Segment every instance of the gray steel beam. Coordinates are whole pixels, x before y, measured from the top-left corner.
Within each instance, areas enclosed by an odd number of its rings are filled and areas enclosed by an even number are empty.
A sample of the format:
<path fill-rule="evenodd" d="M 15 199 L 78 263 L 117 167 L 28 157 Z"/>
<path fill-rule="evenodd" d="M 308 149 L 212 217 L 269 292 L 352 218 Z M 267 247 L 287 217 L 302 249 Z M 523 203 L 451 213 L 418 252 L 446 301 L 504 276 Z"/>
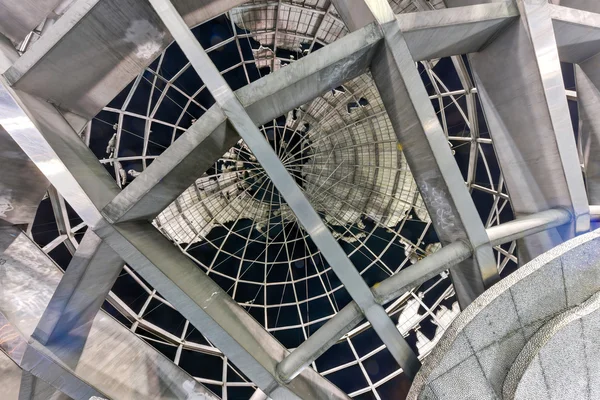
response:
<path fill-rule="evenodd" d="M 509 26 L 480 52 L 470 55 L 471 66 L 495 149 L 511 200 L 511 205 L 517 217 L 553 208 L 562 207 L 570 211 L 574 217 L 569 225 L 528 237 L 519 243 L 519 262 L 524 263 L 576 234 L 589 230 L 589 207 L 581 172 L 564 86 L 549 7 L 548 3 L 531 0 L 517 0 L 521 16 L 518 22 Z M 446 0 L 451 6 L 455 3 L 451 0 Z"/>
<path fill-rule="evenodd" d="M 47 100 L 64 110 L 70 111 L 90 120 L 168 46 L 172 39 L 146 1 L 132 0 L 76 0 L 61 18 L 57 20 L 5 74 L 10 83 L 19 89 Z M 187 0 L 176 0 L 175 4 L 190 26 L 195 26 L 247 1 L 245 0 L 226 0 L 222 1 L 206 0 L 193 1 Z M 22 2 L 7 1 L 20 6 Z"/>
<path fill-rule="evenodd" d="M 51 348 L 60 347 L 66 350 L 65 354 L 57 354 L 62 361 L 71 365 L 71 359 L 76 364 L 92 323 L 118 276 L 124 264 L 120 257 L 91 230 L 87 230 L 72 259 L 32 335 L 41 344 Z"/>
<path fill-rule="evenodd" d="M 518 17 L 519 13 L 517 8 L 510 2 L 502 2 L 500 3 L 483 4 L 459 9 L 445 9 L 430 11 L 398 14 L 396 17 L 405 40 L 414 60 L 418 61 L 476 52 L 492 39 L 495 35 Z"/>
<path fill-rule="evenodd" d="M 237 133 L 225 122 L 226 118 L 219 106 L 215 104 L 200 118 L 176 141 L 137 178 L 129 185 L 103 210 L 103 214 L 111 221 L 116 222 L 139 219 L 153 219 L 186 189 L 239 139 Z M 255 125 L 261 125 L 313 99 L 329 89 L 334 88 L 364 73 L 370 63 L 375 48 L 381 38 L 380 32 L 372 27 L 367 27 L 346 36 L 330 45 L 324 50 L 315 52 L 275 72 L 236 91 L 236 95 Z"/>
<path fill-rule="evenodd" d="M 549 5 L 548 7 L 553 24 L 558 52 L 561 62 L 580 63 L 592 57 L 600 52 L 600 14 L 586 10 L 582 10 L 554 5 Z"/>
<path fill-rule="evenodd" d="M 40 345 L 34 341 L 30 341 L 27 346 L 20 364 L 20 367 L 29 374 L 24 373 L 22 377 L 19 400 L 31 399 L 40 400 L 52 390 L 48 390 L 47 384 L 65 394 L 74 400 L 87 400 L 94 397 L 98 397 L 102 399 L 108 399 L 108 396 L 80 378 L 73 370 L 55 358 L 45 347 Z M 43 390 L 37 389 L 35 380 L 39 379 L 42 383 Z"/>
<path fill-rule="evenodd" d="M 384 32 L 385 44 L 374 57 L 371 69 L 375 82 L 393 126 L 397 137 L 441 242 L 445 245 L 459 239 L 468 241 L 475 250 L 473 257 L 463 262 L 460 268 L 453 269 L 452 278 L 460 305 L 464 308 L 497 280 L 497 271 L 493 253 L 482 223 L 454 158 L 447 144 L 446 138 L 417 69 L 399 24 L 388 3 L 383 0 L 365 0 L 364 5 L 368 11 L 359 11 L 362 6 L 356 7 L 356 3 L 343 0 L 334 0 L 337 9 L 348 26 L 358 26 L 358 22 L 365 19 L 365 12 L 369 12 L 372 20 L 377 20 Z"/>
<path fill-rule="evenodd" d="M 313 370 L 309 370 L 287 385 L 277 381 L 274 366 L 288 354 L 286 349 L 270 335 L 266 333 L 263 327 L 246 312 L 220 287 L 213 281 L 195 264 L 172 244 L 147 221 L 132 221 L 117 224 L 113 226 L 108 224 L 96 232 L 130 265 L 211 341 L 217 347 L 250 379 L 273 398 L 324 399 L 347 399 L 346 395 Z"/>
<path fill-rule="evenodd" d="M 385 304 L 399 297 L 403 294 L 435 277 L 444 271 L 456 268 L 459 263 L 469 258 L 472 253 L 472 249 L 466 242 L 456 241 L 446 246 L 415 264 L 400 271 L 371 289 L 379 304 Z M 292 379 L 331 347 L 344 335 L 356 327 L 363 319 L 360 308 L 352 301 L 314 333 L 288 356 L 277 366 L 277 371 L 281 379 L 285 381 Z M 568 211 L 561 209 L 545 211 L 487 229 L 487 233 L 494 246 L 510 242 L 569 222 L 571 216 Z"/>
<path fill-rule="evenodd" d="M 596 13 L 600 13 L 600 3 L 594 0 L 549 0 L 549 3 L 572 8 L 577 9 L 590 11 Z"/>
<path fill-rule="evenodd" d="M 9 38 L 16 45 L 23 41 L 27 35 L 43 22 L 43 21 L 55 8 L 61 0 L 26 0 L 22 1 L 6 0 L 0 0 L 0 33 Z"/>
<path fill-rule="evenodd" d="M 580 64 L 575 66 L 576 83 L 578 96 L 579 122 L 579 138 L 582 151 L 581 158 L 583 163 L 589 202 L 593 204 L 600 204 L 600 160 L 598 156 L 600 152 L 600 119 L 597 112 L 600 102 L 600 14 L 596 13 L 600 11 L 597 2 L 578 1 L 563 1 L 559 3 L 580 8 L 576 9 L 553 5 L 549 7 L 554 26 L 559 53 L 561 60 Z"/>
<path fill-rule="evenodd" d="M 67 238 L 63 242 L 71 254 L 75 253 L 77 247 L 77 243 L 72 233 L 66 205 L 64 199 L 56 190 L 53 186 L 48 186 L 48 197 L 49 197 L 55 218 L 59 236 L 63 236 Z"/>
<path fill-rule="evenodd" d="M 92 230 L 88 230 L 76 250 L 68 267 L 31 336 L 35 340 L 50 350 L 56 358 L 69 367 L 75 369 L 78 363 L 88 337 L 93 322 L 122 268 L 123 262 L 108 245 L 102 242 Z M 26 398 L 36 399 L 39 391 L 46 392 L 43 382 L 38 382 L 36 377 L 23 375 L 22 392 L 27 388 L 31 393 Z"/>
<path fill-rule="evenodd" d="M 312 399 L 348 399 L 344 393 L 313 371 L 307 371 L 287 386 L 276 380 L 275 366 L 286 355 L 286 350 L 188 258 L 147 222 L 128 222 L 112 227 L 99 212 L 118 192 L 117 184 L 102 166 L 94 155 L 52 105 L 40 99 L 9 87 L 3 81 L 0 87 L 0 124 L 5 128 L 87 224 L 115 250 L 122 258 L 151 284 L 234 363 L 250 378 L 273 397 Z M 116 366 L 112 364 L 116 354 L 107 349 L 110 356 L 98 353 L 99 361 L 86 363 L 87 368 L 103 367 L 107 370 Z M 140 357 L 129 354 L 130 363 Z M 125 393 L 131 393 L 131 388 L 121 387 Z M 150 260 L 139 248 L 150 255 Z M 120 355 L 127 356 L 123 348 Z M 88 342 L 95 335 L 91 332 Z M 97 356 L 91 351 L 89 356 Z M 81 362 L 78 368 L 84 368 Z"/>
<path fill-rule="evenodd" d="M 68 333 L 71 340 L 58 340 L 49 345 L 40 357 L 51 368 L 58 368 L 58 372 L 47 371 L 51 374 L 74 374 L 76 378 L 106 394 L 105 398 L 128 400 L 149 399 L 188 399 L 194 396 L 204 396 L 208 399 L 217 399 L 214 395 L 168 359 L 102 310 L 95 315 L 91 326 L 76 327 Z M 39 324 L 53 293 L 60 284 L 62 273 L 56 265 L 30 238 L 13 226 L 0 230 L 0 275 L 2 279 L 2 289 L 0 293 L 0 316 L 5 315 L 6 319 L 0 322 L 0 326 L 10 325 L 11 329 L 5 328 L 0 332 L 0 348 L 14 359 L 16 363 L 30 370 L 36 366 L 36 352 L 43 347 L 33 342 L 34 355 L 25 366 L 22 362 L 29 337 Z M 73 360 L 63 356 L 68 353 L 71 346 L 79 346 L 81 341 L 85 342 L 78 363 L 74 366 Z M 32 390 L 36 400 L 46 400 L 38 382 Z M 83 339 L 90 329 L 87 340 L 73 340 L 79 333 Z"/>
<path fill-rule="evenodd" d="M 2 171 L 2 183 L 0 187 L 0 219 L 12 224 L 32 224 L 41 201 L 44 196 L 49 184 L 45 177 L 5 130 L 0 125 L 0 171 Z"/>
<path fill-rule="evenodd" d="M 581 141 L 582 159 L 586 181 L 588 199 L 591 204 L 600 204 L 600 156 L 600 119 L 598 115 L 598 110 L 600 106 L 600 53 L 575 67 L 576 82 L 578 97 L 579 121 L 579 140 Z"/>
<path fill-rule="evenodd" d="M 414 376 L 420 366 L 420 362 L 382 307 L 376 303 L 368 287 L 331 232 L 311 205 L 305 195 L 288 172 L 269 143 L 260 132 L 255 123 L 250 117 L 239 100 L 228 85 L 174 7 L 168 0 L 149 0 L 198 74 L 201 78 L 230 122 L 250 148 L 294 213 L 332 268 L 346 289 L 363 311 L 365 315 L 392 355 L 409 377 Z M 267 395 L 274 397 L 270 391 L 260 387 Z"/>
<path fill-rule="evenodd" d="M 27 224 L 32 224 L 39 205 L 49 185 L 48 181 L 35 165 L 5 130 L 0 125 L 0 171 L 2 171 L 2 183 L 0 187 L 0 219 L 14 225 Z M 8 69 L 19 56 L 12 44 L 8 39 L 0 34 L 0 74 Z"/>

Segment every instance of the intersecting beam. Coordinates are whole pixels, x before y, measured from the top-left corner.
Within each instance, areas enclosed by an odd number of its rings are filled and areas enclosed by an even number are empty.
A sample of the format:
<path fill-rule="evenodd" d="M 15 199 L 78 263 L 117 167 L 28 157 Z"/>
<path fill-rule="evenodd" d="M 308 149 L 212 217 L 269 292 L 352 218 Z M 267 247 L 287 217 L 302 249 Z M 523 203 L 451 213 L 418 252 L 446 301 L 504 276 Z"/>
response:
<path fill-rule="evenodd" d="M 24 372 L 22 379 L 19 400 L 41 400 L 39 388 L 35 388 L 39 383 L 43 387 L 49 384 L 56 389 L 75 400 L 85 400 L 95 397 L 103 399 L 107 399 L 109 397 L 83 380 L 78 376 L 66 365 L 57 360 L 44 346 L 40 345 L 34 341 L 29 342 L 22 358 L 20 365 L 28 374 Z M 34 382 L 39 379 L 41 382 Z"/>
<path fill-rule="evenodd" d="M 5 354 L 22 370 L 20 378 L 20 387 L 16 396 L 8 399 L 31 400 L 49 399 L 57 390 L 70 394 L 72 398 L 79 400 L 80 398 L 87 399 L 94 395 L 98 396 L 102 393 L 81 379 L 73 370 L 57 361 L 52 356 L 48 356 L 42 352 L 33 344 L 29 344 L 25 335 L 4 315 L 3 310 L 0 310 L 0 325 L 2 329 L 0 333 L 0 354 Z M 38 377 L 44 377 L 49 383 L 38 381 Z M 18 229 L 10 227 L 10 233 L 18 232 Z M 0 235 L 4 236 L 9 232 L 3 231 Z M 3 386 L 3 399 L 6 394 Z M 19 377 L 12 377 L 15 378 L 19 381 Z M 0 242 L 4 242 L 2 237 Z"/>
<path fill-rule="evenodd" d="M 10 83 L 19 89 L 47 100 L 64 110 L 70 111 L 90 120 L 164 50 L 171 43 L 172 39 L 146 0 L 75 0 L 68 10 L 31 47 L 5 74 Z M 246 1 L 242 0 L 201 0 L 195 1 L 175 0 L 175 4 L 191 27 L 211 19 Z M 7 1 L 12 4 L 21 6 L 22 2 Z M 46 3 L 50 0 L 40 1 L 34 3 Z"/>
<path fill-rule="evenodd" d="M 88 230 L 85 234 L 37 326 L 32 336 L 43 345 L 50 347 L 61 347 L 66 353 L 60 355 L 60 359 L 67 363 L 73 360 L 77 360 L 82 349 L 94 318 L 99 311 L 123 266 L 123 262 L 119 256 L 92 231 Z"/>
<path fill-rule="evenodd" d="M 54 363 L 61 367 L 58 373 L 71 373 L 106 395 L 104 398 L 125 400 L 154 399 L 204 398 L 212 400 L 218 398 L 174 363 L 101 309 L 95 316 L 90 329 L 87 325 L 74 328 L 69 334 L 69 339 L 54 341 L 44 349 L 45 359 L 51 358 L 51 368 Z M 0 275 L 2 279 L 2 289 L 0 293 L 0 314 L 5 314 L 14 329 L 9 333 L 5 327 L 0 333 L 0 347 L 20 365 L 29 338 L 41 319 L 54 291 L 60 284 L 62 273 L 53 261 L 28 237 L 16 227 L 0 228 Z M 28 390 L 36 400 L 45 400 L 50 397 L 44 394 L 48 387 L 44 388 L 43 381 L 37 380 L 33 389 L 29 378 L 21 390 Z M 71 351 L 69 347 L 79 347 L 82 341 L 84 346 L 76 365 L 73 357 L 64 357 Z M 32 345 L 39 350 L 43 346 L 31 338 Z M 18 338 L 18 342 L 11 343 L 11 337 Z M 21 335 L 13 335 L 16 330 Z M 90 400 L 88 396 L 80 400 Z M 0 321 L 0 326 L 6 325 Z"/>
<path fill-rule="evenodd" d="M 489 44 L 479 52 L 470 55 L 471 66 L 498 160 L 511 200 L 511 205 L 516 216 L 531 214 L 551 208 L 562 207 L 570 211 L 574 217 L 571 224 L 528 237 L 519 243 L 519 263 L 524 263 L 579 233 L 589 231 L 589 208 L 568 108 L 555 37 L 548 3 L 535 0 L 516 0 L 520 13 L 519 20 L 505 29 Z M 447 5 L 455 5 L 456 0 L 447 0 Z"/>
<path fill-rule="evenodd" d="M 0 123 L 22 148 L 87 224 L 104 240 L 133 268 L 155 288 L 234 363 L 242 372 L 273 397 L 334 400 L 349 399 L 345 394 L 315 371 L 307 370 L 287 385 L 277 380 L 275 369 L 277 364 L 288 353 L 286 349 L 214 282 L 147 221 L 122 223 L 113 227 L 102 216 L 99 210 L 106 206 L 118 192 L 116 182 L 105 170 L 94 155 L 52 105 L 38 98 L 8 87 L 5 81 L 0 78 Z"/>
<path fill-rule="evenodd" d="M 461 173 L 448 145 L 444 133 L 420 76 L 398 22 L 386 0 L 368 0 L 357 2 L 334 0 L 336 8 L 347 25 L 356 29 L 363 23 L 376 20 L 384 31 L 385 43 L 374 57 L 371 67 L 373 77 L 393 126 L 400 146 L 405 156 L 441 242 L 445 245 L 460 239 L 467 241 L 475 250 L 472 258 L 463 262 L 460 267 L 453 270 L 452 277 L 458 300 L 463 309 L 497 279 L 496 263 L 481 220 L 462 178 Z"/>
<path fill-rule="evenodd" d="M 461 9 L 445 9 L 412 13 L 403 13 L 396 16 L 405 40 L 412 56 L 415 61 L 428 60 L 462 54 L 476 52 L 501 30 L 517 18 L 519 14 L 517 8 L 510 2 L 502 2 L 498 3 L 483 4 Z"/>
<path fill-rule="evenodd" d="M 600 13 L 600 3 L 594 0 L 549 0 L 549 4 L 550 3 L 571 8 L 590 11 L 596 13 Z"/>
<path fill-rule="evenodd" d="M 118 222 L 139 219 L 152 219 L 169 205 L 221 156 L 239 140 L 238 133 L 226 123 L 226 118 L 219 106 L 215 104 L 139 176 L 118 195 L 102 212 L 112 222 Z M 382 36 L 378 30 L 371 26 L 353 33 L 327 46 L 325 50 L 317 51 L 236 91 L 236 95 L 255 125 L 262 125 L 313 99 L 328 90 L 336 87 L 364 73 L 371 61 L 374 50 Z"/>
<path fill-rule="evenodd" d="M 48 181 L 31 160 L 27 157 L 19 146 L 0 125 L 0 171 L 2 171 L 2 185 L 0 185 L 0 219 L 14 225 L 27 224 L 32 225 L 39 205 L 49 185 Z M 0 34 L 0 73 L 4 72 L 19 58 L 19 54 L 8 39 Z"/>
<path fill-rule="evenodd" d="M 186 25 L 169 0 L 149 0 L 198 74 L 201 78 L 232 125 L 242 137 L 264 169 L 315 244 L 319 249 L 346 289 L 360 307 L 387 348 L 409 377 L 414 376 L 420 366 L 420 362 L 382 307 L 376 303 L 368 287 L 327 226 L 321 219 L 293 178 L 288 172 L 271 146 L 261 133 L 252 119 L 212 62 L 200 44 Z M 271 392 L 262 388 L 266 394 L 273 397 Z"/>
<path fill-rule="evenodd" d="M 471 256 L 472 250 L 467 243 L 459 240 L 446 246 L 415 264 L 400 271 L 372 288 L 373 294 L 380 304 L 386 304 L 447 270 L 452 271 L 458 264 Z M 277 371 L 281 379 L 285 381 L 292 379 L 336 343 L 347 333 L 356 327 L 363 319 L 359 308 L 355 302 L 351 302 L 337 313 L 281 362 L 277 367 Z M 569 222 L 571 216 L 568 211 L 561 209 L 555 209 L 528 216 L 487 229 L 488 234 L 495 245 L 499 245 L 543 231 Z"/>
<path fill-rule="evenodd" d="M 576 63 L 580 63 L 592 57 L 600 52 L 600 14 L 586 10 L 582 10 L 554 5 L 549 5 L 548 7 L 553 24 L 559 57 L 562 62 Z"/>
<path fill-rule="evenodd" d="M 77 247 L 77 243 L 72 233 L 68 213 L 64 199 L 56 190 L 53 186 L 48 186 L 48 193 L 56 223 L 59 236 L 67 237 L 63 242 L 70 253 L 74 254 Z"/>
<path fill-rule="evenodd" d="M 0 0 L 0 33 L 11 39 L 15 45 L 23 41 L 28 34 L 37 27 L 58 4 L 61 0 L 28 0 L 22 1 L 4 0 Z"/>

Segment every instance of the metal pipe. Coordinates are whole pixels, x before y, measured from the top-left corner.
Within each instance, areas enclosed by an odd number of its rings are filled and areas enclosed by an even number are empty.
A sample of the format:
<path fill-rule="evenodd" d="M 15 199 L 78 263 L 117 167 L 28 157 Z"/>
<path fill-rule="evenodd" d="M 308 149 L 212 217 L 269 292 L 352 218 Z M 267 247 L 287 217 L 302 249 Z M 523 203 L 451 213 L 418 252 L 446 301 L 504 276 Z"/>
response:
<path fill-rule="evenodd" d="M 364 315 L 355 301 L 352 301 L 330 319 L 326 323 L 286 357 L 277 365 L 277 376 L 284 382 L 289 382 L 295 377 L 311 363 L 336 343 L 338 339 L 358 325 L 364 319 Z"/>
<path fill-rule="evenodd" d="M 444 247 L 438 251 L 424 258 L 414 265 L 404 269 L 386 279 L 372 289 L 374 295 L 377 302 L 384 304 L 398 297 L 407 291 L 423 283 L 445 271 L 455 266 L 462 261 L 468 259 L 472 253 L 472 249 L 466 242 L 460 241 L 456 241 Z"/>
<path fill-rule="evenodd" d="M 305 368 L 336 343 L 338 339 L 358 325 L 364 318 L 363 312 L 353 300 L 277 365 L 277 376 L 284 382 L 288 383 Z M 407 291 L 438 275 L 444 271 L 450 269 L 471 256 L 472 250 L 468 244 L 462 241 L 456 241 L 446 246 L 410 267 L 402 270 L 383 281 L 371 289 L 377 303 L 384 304 L 398 297 Z M 552 209 L 524 217 L 490 228 L 486 230 L 491 244 L 495 246 L 528 236 L 570 222 L 571 214 L 563 209 Z M 600 206 L 594 206 L 597 214 L 600 218 Z"/>
<path fill-rule="evenodd" d="M 486 230 L 491 244 L 495 246 L 506 243 L 565 224 L 571 220 L 571 215 L 566 209 L 551 209 L 523 217 L 517 219 L 497 226 L 491 227 Z"/>
<path fill-rule="evenodd" d="M 600 221 L 600 205 L 590 205 L 590 216 L 592 221 Z"/>

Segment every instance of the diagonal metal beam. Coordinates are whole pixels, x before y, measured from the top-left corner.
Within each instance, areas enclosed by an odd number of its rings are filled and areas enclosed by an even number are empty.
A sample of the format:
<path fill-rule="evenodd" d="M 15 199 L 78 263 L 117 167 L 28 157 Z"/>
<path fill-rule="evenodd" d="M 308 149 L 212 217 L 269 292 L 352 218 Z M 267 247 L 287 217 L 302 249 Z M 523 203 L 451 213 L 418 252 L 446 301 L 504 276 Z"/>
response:
<path fill-rule="evenodd" d="M 100 211 L 119 192 L 116 183 L 102 166 L 94 155 L 52 105 L 40 99 L 9 87 L 0 78 L 0 123 L 88 225 L 101 237 L 133 268 L 152 285 L 213 343 L 247 376 L 270 394 L 290 398 L 339 400 L 348 398 L 345 394 L 315 371 L 307 370 L 288 385 L 278 380 L 275 370 L 276 364 L 286 356 L 286 349 L 249 315 L 228 295 L 147 221 L 123 223 L 114 227 L 101 216 Z"/>
<path fill-rule="evenodd" d="M 453 282 L 460 305 L 463 309 L 498 279 L 494 256 L 481 220 L 463 180 L 462 175 L 448 145 L 447 140 L 417 69 L 397 19 L 386 0 L 368 0 L 357 3 L 344 0 L 334 0 L 336 8 L 348 26 L 358 28 L 361 23 L 371 20 L 377 21 L 384 31 L 385 43 L 374 58 L 371 67 L 373 77 L 393 126 L 400 146 L 406 158 L 441 242 L 445 245 L 459 239 L 467 241 L 475 250 L 472 258 L 462 262 L 460 267 L 452 271 Z"/>
<path fill-rule="evenodd" d="M 173 6 L 169 0 L 149 0 L 196 71 L 199 75 L 233 126 L 244 140 L 263 167 L 302 225 L 319 249 L 349 293 L 360 307 L 392 355 L 404 370 L 407 376 L 414 376 L 420 366 L 420 362 L 382 307 L 376 303 L 370 290 L 331 232 L 311 205 L 305 195 L 288 172 L 274 151 L 245 110 L 242 104 L 227 84 L 204 50 Z M 270 390 L 265 393 L 271 396 Z"/>
<path fill-rule="evenodd" d="M 581 63 L 599 53 L 600 51 L 600 15 L 598 11 L 593 12 L 589 9 L 576 9 L 550 4 L 548 7 L 553 25 L 559 57 L 562 62 L 577 63 Z"/>
<path fill-rule="evenodd" d="M 141 399 L 190 398 L 197 396 L 212 400 L 217 398 L 211 392 L 163 355 L 101 309 L 89 326 L 80 326 L 69 332 L 69 339 L 52 341 L 49 346 L 43 346 L 32 338 L 30 342 L 37 349 L 44 349 L 44 361 L 51 368 L 61 367 L 56 374 L 73 374 L 99 392 L 105 393 L 107 399 L 135 400 Z M 16 227 L 0 228 L 0 275 L 2 279 L 2 289 L 0 293 L 0 313 L 5 315 L 14 328 L 10 333 L 5 327 L 0 333 L 0 347 L 20 364 L 31 333 L 35 330 L 63 275 L 54 262 L 28 237 Z M 50 396 L 43 393 L 53 390 L 38 380 L 32 389 L 30 379 L 25 384 L 36 400 L 46 400 Z M 64 357 L 74 347 L 79 347 L 83 341 L 84 345 L 76 365 L 72 357 Z M 34 365 L 37 357 L 33 357 L 30 365 Z M 89 400 L 88 396 L 80 400 Z M 0 326 L 6 325 L 0 321 Z"/>
<path fill-rule="evenodd" d="M 570 225 L 529 237 L 519 242 L 519 262 L 524 263 L 579 233 L 586 232 L 590 227 L 589 209 L 568 107 L 555 36 L 548 3 L 534 0 L 517 0 L 520 13 L 519 20 L 507 28 L 480 52 L 470 55 L 471 66 L 498 160 L 511 200 L 511 204 L 516 216 L 525 215 L 557 207 L 568 209 L 574 216 Z M 447 0 L 448 5 L 454 5 L 454 0 Z"/>
<path fill-rule="evenodd" d="M 57 20 L 5 74 L 10 83 L 19 89 L 50 101 L 64 110 L 72 112 L 90 120 L 164 50 L 173 40 L 146 1 L 128 0 L 76 0 L 61 18 Z M 191 27 L 212 19 L 247 0 L 201 0 L 195 1 L 175 0 L 175 4 Z M 51 0 L 45 0 L 38 3 L 47 3 Z"/>
<path fill-rule="evenodd" d="M 247 376 L 272 398 L 327 399 L 347 399 L 346 395 L 313 370 L 309 370 L 288 385 L 279 382 L 275 370 L 276 365 L 288 354 L 287 350 L 270 335 L 266 333 L 263 327 L 244 310 L 220 287 L 203 272 L 186 256 L 173 245 L 147 221 L 132 221 L 113 225 L 107 225 L 96 232 L 108 243 L 146 280 L 158 291 L 217 347 Z"/>
<path fill-rule="evenodd" d="M 477 5 L 460 9 L 440 9 L 440 10 L 398 14 L 396 17 L 410 52 L 415 61 L 421 61 L 475 52 L 481 48 L 503 29 L 517 18 L 519 14 L 517 8 L 510 2 L 493 3 Z"/>
<path fill-rule="evenodd" d="M 59 194 L 53 186 L 48 186 L 48 196 L 50 200 L 53 212 L 56 222 L 59 235 L 67 238 L 63 241 L 68 251 L 73 255 L 75 252 L 77 247 L 77 243 L 71 230 L 71 227 L 64 198 Z"/>
<path fill-rule="evenodd" d="M 68 363 L 72 360 L 76 361 L 79 356 L 78 352 L 82 349 L 93 320 L 101 307 L 118 276 L 123 266 L 123 262 L 119 256 L 92 231 L 88 230 L 85 234 L 37 326 L 32 335 L 37 341 L 46 346 L 63 346 L 66 342 L 70 346 L 64 346 L 67 353 L 60 355 L 61 360 Z"/>
<path fill-rule="evenodd" d="M 128 186 L 102 211 L 110 221 L 117 222 L 139 219 L 152 219 L 172 202 L 221 156 L 239 140 L 237 133 L 225 122 L 226 118 L 219 106 L 215 104 L 137 178 Z M 374 51 L 382 36 L 380 32 L 371 26 L 346 36 L 330 45 L 324 50 L 317 51 L 236 91 L 236 95 L 255 125 L 262 125 L 313 99 L 329 89 L 336 87 L 364 73 L 371 61 Z"/>

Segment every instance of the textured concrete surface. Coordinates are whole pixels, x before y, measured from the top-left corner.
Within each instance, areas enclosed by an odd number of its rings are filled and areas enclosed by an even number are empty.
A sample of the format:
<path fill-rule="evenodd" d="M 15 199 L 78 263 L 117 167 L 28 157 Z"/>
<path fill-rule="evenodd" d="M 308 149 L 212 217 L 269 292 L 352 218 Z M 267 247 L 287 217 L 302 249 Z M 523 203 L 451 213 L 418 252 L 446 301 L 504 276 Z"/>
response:
<path fill-rule="evenodd" d="M 425 361 L 411 388 L 408 399 L 478 399 L 596 399 L 600 394 L 600 345 L 593 335 L 600 327 L 600 312 L 591 313 L 589 304 L 594 302 L 594 294 L 600 291 L 600 231 L 595 231 L 571 240 L 536 258 L 484 293 L 455 320 L 437 346 Z M 516 360 L 523 358 L 522 352 L 528 347 L 536 348 L 529 356 L 522 373 L 518 375 L 516 397 L 506 397 L 503 385 Z M 543 341 L 538 340 L 545 330 L 550 332 Z"/>

